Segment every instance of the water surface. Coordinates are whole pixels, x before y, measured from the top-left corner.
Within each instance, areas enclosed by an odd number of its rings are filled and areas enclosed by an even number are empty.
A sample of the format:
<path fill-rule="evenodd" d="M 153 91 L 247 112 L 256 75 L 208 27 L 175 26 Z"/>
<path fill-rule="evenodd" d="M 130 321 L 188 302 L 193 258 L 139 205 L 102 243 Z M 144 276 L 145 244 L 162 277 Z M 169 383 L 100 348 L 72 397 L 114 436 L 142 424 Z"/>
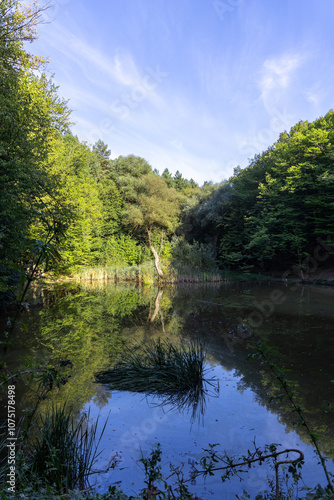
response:
<path fill-rule="evenodd" d="M 53 293 L 44 293 L 43 304 L 31 308 L 21 320 L 27 324 L 17 330 L 13 348 L 8 351 L 8 364 L 19 369 L 27 363 L 39 365 L 47 361 L 71 360 L 73 368 L 68 370 L 68 382 L 51 396 L 56 401 L 67 401 L 77 412 L 90 410 L 90 419 L 95 420 L 99 414 L 101 427 L 108 416 L 108 423 L 101 444 L 103 451 L 96 465 L 98 469 L 106 469 L 109 462 L 118 465 L 97 477 L 99 491 L 105 491 L 110 484 L 118 484 L 128 493 L 138 492 L 143 486 L 144 474 L 139 459 L 160 442 L 162 450 L 163 470 L 167 475 L 170 461 L 175 465 L 184 464 L 184 474 L 188 474 L 192 463 L 198 463 L 209 443 L 220 443 L 219 449 L 225 450 L 231 455 L 245 454 L 254 447 L 272 443 L 280 443 L 282 448 L 297 448 L 305 453 L 304 480 L 310 487 L 318 483 L 325 485 L 324 473 L 317 463 L 307 433 L 294 424 L 297 418 L 286 399 L 269 399 L 282 392 L 264 364 L 247 358 L 257 340 L 278 348 L 277 365 L 288 370 L 288 377 L 295 382 L 296 397 L 305 410 L 312 429 L 322 434 L 321 448 L 329 457 L 329 466 L 333 469 L 334 427 L 332 409 L 323 407 L 334 403 L 334 307 L 334 289 L 327 287 L 285 286 L 277 284 L 230 283 L 226 284 L 181 286 L 163 289 L 135 287 L 131 285 L 110 285 L 61 286 Z M 206 344 L 209 375 L 219 380 L 219 394 L 206 399 L 203 412 L 193 416 L 192 411 L 160 406 L 161 402 L 138 394 L 115 391 L 94 382 L 94 373 L 113 364 L 127 347 L 134 348 L 159 338 L 167 338 L 177 343 L 198 339 Z M 241 484 L 238 479 L 222 484 L 219 473 L 205 482 L 201 478 L 190 486 L 191 491 L 204 498 L 233 498 L 244 489 L 253 495 L 267 486 L 266 477 L 269 470 L 262 466 L 252 469 Z M 21 408 L 34 405 L 36 383 L 27 383 L 18 387 L 18 400 Z"/>

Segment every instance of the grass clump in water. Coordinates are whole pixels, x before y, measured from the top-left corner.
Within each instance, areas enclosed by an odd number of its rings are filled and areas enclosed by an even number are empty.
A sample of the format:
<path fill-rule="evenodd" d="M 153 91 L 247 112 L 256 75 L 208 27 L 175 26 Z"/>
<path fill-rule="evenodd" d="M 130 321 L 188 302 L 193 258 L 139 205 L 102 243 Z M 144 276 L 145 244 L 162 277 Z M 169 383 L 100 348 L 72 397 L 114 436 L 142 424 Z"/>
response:
<path fill-rule="evenodd" d="M 185 408 L 193 407 L 194 412 L 199 403 L 207 393 L 206 385 L 215 386 L 214 379 L 205 379 L 206 370 L 205 363 L 205 350 L 200 343 L 193 342 L 188 346 L 176 346 L 168 340 L 163 341 L 159 340 L 136 350 L 128 349 L 125 353 L 122 360 L 118 361 L 114 368 L 96 374 L 96 381 L 109 385 L 112 389 L 150 394 L 164 397 L 163 404 L 173 404 L 180 408 Z"/>

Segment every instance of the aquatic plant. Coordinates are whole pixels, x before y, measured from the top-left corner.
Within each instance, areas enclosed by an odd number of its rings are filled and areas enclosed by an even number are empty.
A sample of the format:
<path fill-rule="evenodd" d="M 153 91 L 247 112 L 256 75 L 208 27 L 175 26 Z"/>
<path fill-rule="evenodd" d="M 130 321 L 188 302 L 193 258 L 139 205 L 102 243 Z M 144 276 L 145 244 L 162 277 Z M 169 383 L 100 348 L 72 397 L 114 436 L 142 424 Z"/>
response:
<path fill-rule="evenodd" d="M 97 451 L 107 420 L 98 439 L 97 436 L 98 418 L 89 429 L 87 425 L 89 415 L 82 415 L 78 421 L 67 410 L 66 405 L 59 408 L 53 408 L 37 420 L 38 429 L 27 457 L 27 472 L 29 476 L 35 476 L 45 484 L 55 485 L 59 492 L 66 492 L 77 487 L 82 488 L 87 485 L 88 478 L 92 472 L 92 468 L 99 454 Z"/>
<path fill-rule="evenodd" d="M 180 409 L 193 407 L 194 412 L 207 393 L 207 386 L 211 386 L 218 392 L 217 384 L 214 379 L 204 378 L 207 371 L 205 363 L 205 350 L 202 344 L 193 341 L 189 346 L 183 345 L 177 346 L 168 340 L 159 340 L 145 346 L 139 346 L 136 350 L 128 349 L 112 369 L 103 371 L 96 374 L 96 380 L 101 383 L 108 384 L 112 389 L 135 392 L 144 392 L 149 395 L 163 396 L 162 404 L 170 404 Z"/>
<path fill-rule="evenodd" d="M 140 499 L 145 500 L 173 499 L 184 500 L 202 500 L 200 497 L 194 496 L 189 490 L 187 484 L 190 480 L 185 480 L 182 467 L 176 467 L 170 464 L 171 473 L 168 477 L 169 480 L 172 476 L 177 476 L 177 486 L 173 489 L 164 478 L 161 472 L 161 448 L 159 442 L 156 447 L 151 452 L 150 456 L 141 458 L 140 461 L 144 466 L 146 487 L 141 492 Z M 164 491 L 157 486 L 162 483 Z"/>

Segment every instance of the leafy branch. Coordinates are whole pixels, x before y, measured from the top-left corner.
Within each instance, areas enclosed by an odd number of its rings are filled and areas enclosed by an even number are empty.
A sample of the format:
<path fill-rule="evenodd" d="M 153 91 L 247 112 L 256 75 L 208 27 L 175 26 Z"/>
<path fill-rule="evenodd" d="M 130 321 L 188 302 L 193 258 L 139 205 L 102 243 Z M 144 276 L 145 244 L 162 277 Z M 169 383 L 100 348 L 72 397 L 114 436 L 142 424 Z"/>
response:
<path fill-rule="evenodd" d="M 304 458 L 304 454 L 298 449 L 286 449 L 281 451 L 277 451 L 277 444 L 266 445 L 264 451 L 257 447 L 254 440 L 254 451 L 248 450 L 248 455 L 244 455 L 238 458 L 228 456 L 225 451 L 223 457 L 218 454 L 215 448 L 218 444 L 209 444 L 209 448 L 204 450 L 208 454 L 201 458 L 200 462 L 203 469 L 199 470 L 192 464 L 193 469 L 192 476 L 193 479 L 199 475 L 208 476 L 213 476 L 215 471 L 226 471 L 221 477 L 223 482 L 236 475 L 242 481 L 240 474 L 245 472 L 252 467 L 252 465 L 258 462 L 260 465 L 269 459 L 273 459 L 275 471 L 276 487 L 275 486 L 276 498 L 278 500 L 280 492 L 279 475 L 279 467 L 284 464 L 290 464 L 289 472 L 293 474 L 294 479 L 299 479 L 299 475 L 296 470 L 302 467 Z M 295 459 L 289 459 L 289 453 L 296 453 L 300 456 Z M 287 459 L 278 461 L 278 457 L 285 454 Z M 224 463 L 224 466 L 215 466 L 220 462 Z"/>

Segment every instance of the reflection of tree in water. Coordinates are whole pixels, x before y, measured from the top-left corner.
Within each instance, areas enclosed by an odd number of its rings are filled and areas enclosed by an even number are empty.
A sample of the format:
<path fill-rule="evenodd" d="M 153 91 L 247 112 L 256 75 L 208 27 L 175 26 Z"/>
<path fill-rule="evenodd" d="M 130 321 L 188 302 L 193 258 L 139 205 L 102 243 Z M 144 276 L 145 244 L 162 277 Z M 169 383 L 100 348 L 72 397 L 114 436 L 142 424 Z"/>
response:
<path fill-rule="evenodd" d="M 321 408 L 326 402 L 333 403 L 334 386 L 329 383 L 334 377 L 332 362 L 328 361 L 334 349 L 333 340 L 328 328 L 330 323 L 306 311 L 307 322 L 299 309 L 296 317 L 292 313 L 299 295 L 288 297 L 285 309 L 290 305 L 290 313 L 286 309 L 282 315 L 278 309 L 260 327 L 252 331 L 242 320 L 252 309 L 253 300 L 261 294 L 260 301 L 267 293 L 259 287 L 251 288 L 249 284 L 225 285 L 185 285 L 158 290 L 153 287 L 113 284 L 105 286 L 61 286 L 55 294 L 49 293 L 44 297 L 45 306 L 42 310 L 32 309 L 21 320 L 28 325 L 28 337 L 23 327 L 18 332 L 8 359 L 13 359 L 16 370 L 18 356 L 15 350 L 29 358 L 31 363 L 36 365 L 56 359 L 70 359 L 74 365 L 68 382 L 52 397 L 70 400 L 78 411 L 94 396 L 98 398 L 98 405 L 102 407 L 106 400 L 102 393 L 96 396 L 97 384 L 93 383 L 95 373 L 121 358 L 125 348 L 166 337 L 176 342 L 198 339 L 205 341 L 208 359 L 213 364 L 217 363 L 230 370 L 234 369 L 242 378 L 242 386 L 251 388 L 257 395 L 259 402 L 278 414 L 288 429 L 293 428 L 293 420 L 288 402 L 275 400 L 269 403 L 268 393 L 276 395 L 279 387 L 258 362 L 246 361 L 252 339 L 259 339 L 270 345 L 278 345 L 280 355 L 277 364 L 283 368 L 293 369 L 289 377 L 296 381 L 299 401 L 306 410 L 313 428 L 326 436 L 325 450 L 333 449 L 333 412 L 329 407 L 326 414 Z M 320 295 L 315 297 L 315 303 L 324 303 L 323 290 Z M 202 403 L 199 399 L 196 411 L 200 413 Z M 313 306 L 311 297 L 307 307 Z M 296 428 L 303 438 L 302 429 Z"/>
<path fill-rule="evenodd" d="M 334 385 L 329 382 L 334 378 L 333 366 L 334 339 L 329 330 L 329 317 L 317 314 L 318 303 L 323 303 L 323 289 L 316 295 L 317 290 L 310 289 L 315 296 L 308 299 L 307 308 L 296 315 L 296 303 L 300 304 L 299 290 L 293 295 L 289 295 L 282 315 L 278 307 L 259 329 L 251 329 L 241 319 L 253 308 L 252 304 L 257 296 L 261 292 L 261 301 L 266 291 L 247 290 L 241 286 L 234 290 L 228 290 L 214 288 L 205 293 L 194 287 L 191 291 L 181 290 L 175 301 L 174 315 L 178 315 L 182 324 L 182 334 L 183 339 L 196 338 L 205 339 L 209 358 L 213 364 L 217 363 L 230 370 L 236 370 L 236 375 L 242 377 L 238 390 L 251 388 L 257 396 L 259 404 L 278 414 L 281 422 L 290 430 L 295 430 L 306 443 L 310 441 L 303 428 L 294 426 L 295 416 L 292 412 L 290 403 L 284 399 L 274 399 L 269 402 L 270 395 L 278 395 L 281 391 L 279 385 L 257 360 L 247 360 L 253 341 L 258 339 L 272 345 L 278 346 L 279 356 L 276 362 L 281 368 L 291 370 L 288 375 L 296 384 L 295 389 L 298 402 L 305 410 L 312 429 L 324 437 L 320 441 L 324 451 L 333 456 L 334 443 L 333 438 L 333 419 Z M 308 311 L 312 305 L 312 314 Z"/>
<path fill-rule="evenodd" d="M 260 365 L 256 373 L 244 368 L 235 372 L 243 378 L 239 383 L 238 390 L 243 390 L 249 387 L 256 395 L 256 400 L 261 406 L 265 406 L 268 410 L 278 415 L 280 423 L 284 424 L 288 432 L 295 431 L 305 443 L 312 444 L 310 437 L 304 427 L 300 424 L 298 415 L 294 412 L 291 404 L 285 396 L 282 397 L 282 388 L 279 383 L 270 373 L 268 368 Z M 334 459 L 333 416 L 333 406 L 328 407 L 329 400 L 326 397 L 320 398 L 321 404 L 312 404 L 303 388 L 305 384 L 302 373 L 299 377 L 292 377 L 295 379 L 291 383 L 291 389 L 295 393 L 294 400 L 301 407 L 313 432 L 318 436 L 317 439 L 321 449 L 325 453 L 331 458 Z M 283 365 L 284 358 L 279 358 Z M 289 371 L 286 376 L 291 379 Z M 333 396 L 330 401 L 334 401 Z"/>
<path fill-rule="evenodd" d="M 92 403 L 97 406 L 100 410 L 108 403 L 112 396 L 111 392 L 101 385 L 97 385 L 96 388 L 94 397 L 92 399 Z"/>
<path fill-rule="evenodd" d="M 246 359 L 252 351 L 252 342 L 246 342 L 242 345 L 235 342 L 233 353 L 226 347 L 225 352 L 219 351 L 219 346 L 214 342 L 208 342 L 208 349 L 213 359 L 224 367 L 235 370 L 235 375 L 242 378 L 238 383 L 238 390 L 242 392 L 247 389 L 251 389 L 256 396 L 256 400 L 260 405 L 277 414 L 281 423 L 285 425 L 288 431 L 296 431 L 304 442 L 311 444 L 309 436 L 303 427 L 296 424 L 298 417 L 294 412 L 290 402 L 285 397 L 281 397 L 282 393 L 282 388 L 277 380 L 272 377 L 268 368 L 258 361 Z M 334 442 L 333 437 L 333 414 L 334 388 L 329 381 L 332 375 L 319 371 L 314 380 L 314 370 L 309 370 L 307 366 L 299 365 L 299 370 L 287 371 L 287 378 L 292 380 L 291 386 L 295 393 L 296 402 L 302 407 L 307 416 L 308 421 L 313 431 L 319 435 L 319 442 L 322 449 L 329 457 L 333 457 Z M 295 354 L 290 344 L 290 350 L 288 346 L 279 349 L 278 357 L 275 361 L 278 366 L 284 368 L 291 368 L 291 359 L 297 360 L 299 356 Z M 257 338 L 261 338 L 261 332 L 257 332 Z M 318 384 L 318 389 L 314 388 L 315 384 Z"/>
<path fill-rule="evenodd" d="M 152 324 L 158 315 L 159 314 L 161 319 L 162 329 L 163 333 L 165 333 L 165 329 L 164 322 L 163 314 L 160 307 L 160 301 L 163 294 L 163 290 L 158 290 L 158 292 L 155 301 L 155 308 L 150 320 Z"/>
<path fill-rule="evenodd" d="M 65 400 L 70 402 L 74 411 L 79 411 L 96 393 L 97 386 L 94 382 L 94 374 L 109 362 L 109 358 L 120 357 L 127 340 L 123 334 L 124 327 L 137 322 L 136 317 L 143 321 L 143 312 L 147 322 L 147 307 L 155 295 L 152 291 L 148 293 L 134 287 L 107 287 L 91 289 L 80 285 L 64 285 L 51 294 L 47 294 L 46 306 L 38 310 L 34 308 L 22 318 L 29 332 L 28 337 L 25 328 L 17 331 L 13 349 L 8 358 L 14 360 L 13 370 L 18 369 L 16 349 L 21 357 L 24 352 L 24 364 L 31 366 L 42 366 L 46 363 L 52 364 L 60 359 L 70 359 L 73 365 L 68 382 L 59 390 L 51 392 L 50 398 L 60 402 Z M 26 382 L 31 391 L 26 389 L 22 405 L 33 407 L 37 382 Z M 97 396 L 100 405 L 107 401 L 102 394 Z"/>

